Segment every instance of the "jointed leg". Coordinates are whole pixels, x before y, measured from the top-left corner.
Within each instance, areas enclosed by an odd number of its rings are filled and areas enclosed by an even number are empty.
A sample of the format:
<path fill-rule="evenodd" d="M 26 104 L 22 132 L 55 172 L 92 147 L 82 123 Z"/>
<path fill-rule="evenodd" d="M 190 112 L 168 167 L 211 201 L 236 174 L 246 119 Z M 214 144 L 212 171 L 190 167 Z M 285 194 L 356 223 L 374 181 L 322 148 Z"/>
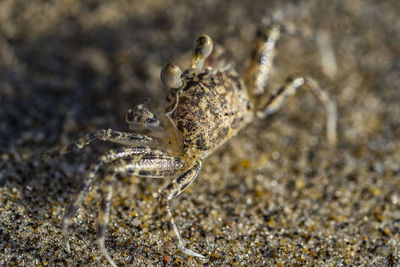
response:
<path fill-rule="evenodd" d="M 198 174 L 200 170 L 202 161 L 198 161 L 187 171 L 181 175 L 168 185 L 161 191 L 160 208 L 162 214 L 163 220 L 167 225 L 167 228 L 172 239 L 184 253 L 193 256 L 203 258 L 205 257 L 185 247 L 185 244 L 180 234 L 178 227 L 177 227 L 171 212 L 169 205 L 169 201 L 176 197 L 181 193 L 194 181 Z"/>
<path fill-rule="evenodd" d="M 109 167 L 105 177 L 102 190 L 103 192 L 103 198 L 101 204 L 101 208 L 98 217 L 98 228 L 97 241 L 101 250 L 111 265 L 116 266 L 116 265 L 109 254 L 105 246 L 105 237 L 108 224 L 112 200 L 112 188 L 116 175 L 119 174 L 126 177 L 133 176 L 141 176 L 159 178 L 174 175 L 184 164 L 177 158 L 171 156 L 164 152 L 158 150 L 154 150 L 148 147 L 139 147 L 137 148 L 133 148 L 134 152 L 132 155 L 126 155 L 126 157 L 117 159 L 112 162 L 112 166 Z"/>
<path fill-rule="evenodd" d="M 124 175 L 132 176 L 136 176 L 156 178 L 171 176 L 175 174 L 177 170 L 183 167 L 183 162 L 178 158 L 171 156 L 167 153 L 162 151 L 146 147 L 142 147 L 143 151 L 135 155 L 119 159 L 113 162 L 113 170 Z"/>
<path fill-rule="evenodd" d="M 126 145 L 136 145 L 139 143 L 148 143 L 152 141 L 151 137 L 146 136 L 128 132 L 122 132 L 116 131 L 109 129 L 107 130 L 103 129 L 88 134 L 84 137 L 73 143 L 49 151 L 44 154 L 44 159 L 52 158 L 60 156 L 70 152 L 77 149 L 81 149 L 93 141 L 97 139 L 110 142 Z"/>
<path fill-rule="evenodd" d="M 304 79 L 303 77 L 299 77 L 293 78 L 294 77 L 289 77 L 286 81 L 285 85 L 272 94 L 270 96 L 267 102 L 264 107 L 262 107 L 260 111 L 257 112 L 257 116 L 262 119 L 275 112 L 281 108 L 286 102 L 288 97 L 295 94 L 298 88 L 304 85 Z"/>
<path fill-rule="evenodd" d="M 105 236 L 109 220 L 109 218 L 112 202 L 112 191 L 116 173 L 112 172 L 108 172 L 104 180 L 102 190 L 103 194 L 103 198 L 102 198 L 100 210 L 98 216 L 98 224 L 97 241 L 100 248 L 102 252 L 112 266 L 115 267 L 117 266 L 109 254 L 105 246 Z"/>
<path fill-rule="evenodd" d="M 309 78 L 297 77 L 293 78 L 288 78 L 285 85 L 273 94 L 271 95 L 269 99 L 265 105 L 261 110 L 257 112 L 258 117 L 264 118 L 280 109 L 286 102 L 288 97 L 295 94 L 298 88 L 304 85 L 309 89 L 311 89 L 312 93 L 320 100 L 326 109 L 327 115 L 327 138 L 330 145 L 335 146 L 337 139 L 336 133 L 337 113 L 336 106 L 334 102 L 329 98 L 326 92 L 322 90 L 315 81 Z"/>
<path fill-rule="evenodd" d="M 328 143 L 332 146 L 336 146 L 337 142 L 337 108 L 335 102 L 330 99 L 328 94 L 319 87 L 318 83 L 314 80 L 310 78 L 305 78 L 306 83 L 318 99 L 321 101 L 325 108 L 327 113 L 327 130 L 326 128 Z"/>
<path fill-rule="evenodd" d="M 246 85 L 249 91 L 249 95 L 254 98 L 264 93 L 264 89 L 267 84 L 270 72 L 275 54 L 275 45 L 280 36 L 280 28 L 278 24 L 263 23 L 264 25 L 258 29 L 255 41 L 255 46 L 252 53 L 250 65 L 246 73 Z"/>
<path fill-rule="evenodd" d="M 114 149 L 107 152 L 100 156 L 94 165 L 93 163 L 87 172 L 86 179 L 84 179 L 72 201 L 63 219 L 63 232 L 65 239 L 68 252 L 70 251 L 70 248 L 68 236 L 68 228 L 71 222 L 71 219 L 74 217 L 86 196 L 91 186 L 94 182 L 97 177 L 97 173 L 104 164 L 108 164 L 118 159 L 126 157 L 140 154 L 150 150 L 150 148 L 143 147 L 133 148 L 126 148 L 122 147 L 120 148 Z"/>

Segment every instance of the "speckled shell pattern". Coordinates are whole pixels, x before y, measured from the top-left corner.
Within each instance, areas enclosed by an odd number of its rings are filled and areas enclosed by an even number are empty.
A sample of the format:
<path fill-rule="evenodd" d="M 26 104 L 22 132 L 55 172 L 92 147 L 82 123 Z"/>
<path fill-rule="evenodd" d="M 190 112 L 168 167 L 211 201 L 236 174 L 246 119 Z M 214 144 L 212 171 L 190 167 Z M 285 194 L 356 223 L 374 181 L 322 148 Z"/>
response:
<path fill-rule="evenodd" d="M 222 71 L 214 71 L 208 69 L 198 74 L 189 72 L 184 74 L 184 85 L 180 90 L 172 91 L 173 96 L 170 95 L 166 98 L 172 100 L 167 107 L 166 114 L 181 134 L 183 139 L 183 149 L 188 156 L 192 158 L 204 158 L 235 134 L 253 119 L 253 114 L 252 105 L 246 89 L 238 74 L 234 70 Z"/>

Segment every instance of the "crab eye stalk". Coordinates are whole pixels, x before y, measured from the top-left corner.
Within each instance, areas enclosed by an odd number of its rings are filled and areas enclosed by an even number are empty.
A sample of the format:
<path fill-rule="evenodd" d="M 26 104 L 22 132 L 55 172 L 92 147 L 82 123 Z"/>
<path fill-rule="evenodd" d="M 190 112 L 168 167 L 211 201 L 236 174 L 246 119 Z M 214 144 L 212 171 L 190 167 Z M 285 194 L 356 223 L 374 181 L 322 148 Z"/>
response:
<path fill-rule="evenodd" d="M 206 58 L 212 53 L 213 49 L 213 44 L 212 40 L 209 36 L 204 34 L 200 36 L 195 40 L 193 48 L 193 50 L 192 69 L 199 71 L 203 68 Z"/>
<path fill-rule="evenodd" d="M 161 81 L 164 87 L 169 88 L 178 88 L 182 86 L 182 78 L 181 80 L 182 71 L 179 66 L 173 63 L 169 63 L 165 65 L 161 71 Z"/>

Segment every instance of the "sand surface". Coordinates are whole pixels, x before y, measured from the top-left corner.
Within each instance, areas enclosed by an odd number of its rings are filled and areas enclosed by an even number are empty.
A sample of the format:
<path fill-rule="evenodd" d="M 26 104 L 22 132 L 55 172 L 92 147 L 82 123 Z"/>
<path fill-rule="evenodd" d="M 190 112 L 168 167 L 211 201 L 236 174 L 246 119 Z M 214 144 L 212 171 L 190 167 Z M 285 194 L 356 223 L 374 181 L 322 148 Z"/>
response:
<path fill-rule="evenodd" d="M 93 130 L 107 128 L 127 131 L 123 116 L 128 109 L 146 98 L 162 99 L 166 93 L 160 84 L 159 71 L 165 62 L 178 61 L 183 67 L 189 62 L 192 43 L 197 35 L 206 33 L 229 50 L 239 72 L 245 68 L 255 28 L 266 16 L 280 22 L 296 36 L 283 35 L 277 46 L 277 55 L 268 92 L 278 89 L 289 74 L 298 73 L 315 78 L 338 104 L 338 147 L 331 150 L 326 140 L 324 107 L 308 92 L 300 92 L 281 111 L 263 121 L 256 120 L 206 160 L 198 178 L 172 205 L 178 225 L 189 248 L 206 256 L 205 260 L 189 257 L 176 250 L 166 233 L 158 208 L 158 189 L 169 181 L 138 178 L 117 180 L 114 189 L 112 215 L 105 244 L 118 265 L 149 266 L 303 266 L 400 266 L 400 6 L 397 0 L 311 1 L 124 1 L 84 1 L 74 0 L 48 1 L 2 0 L 0 4 L 0 266 L 106 266 L 107 262 L 96 245 L 96 224 L 101 195 L 100 185 L 96 184 L 70 227 L 71 254 L 66 252 L 61 229 L 62 218 L 88 167 L 101 153 L 116 146 L 97 142 L 78 152 L 46 162 L 41 162 L 41 154 L 53 146 L 70 142 Z"/>

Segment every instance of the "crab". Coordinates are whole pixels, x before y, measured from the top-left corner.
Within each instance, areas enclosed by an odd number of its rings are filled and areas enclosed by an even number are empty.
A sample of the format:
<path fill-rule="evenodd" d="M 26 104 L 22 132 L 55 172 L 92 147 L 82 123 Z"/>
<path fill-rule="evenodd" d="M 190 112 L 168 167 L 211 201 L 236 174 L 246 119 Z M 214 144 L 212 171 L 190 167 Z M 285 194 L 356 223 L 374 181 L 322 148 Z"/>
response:
<path fill-rule="evenodd" d="M 268 96 L 264 97 L 275 54 L 275 45 L 279 38 L 281 30 L 278 23 L 263 23 L 259 28 L 256 35 L 249 65 L 242 80 L 232 65 L 224 59 L 224 52 L 222 48 L 215 49 L 211 38 L 203 34 L 194 41 L 192 65 L 183 72 L 177 64 L 169 63 L 161 71 L 161 83 L 168 91 L 164 112 L 151 112 L 147 101 L 128 111 L 125 120 L 132 131 L 122 132 L 109 129 L 103 129 L 90 133 L 73 143 L 48 151 L 43 157 L 50 158 L 62 155 L 77 149 L 81 149 L 96 139 L 119 144 L 118 148 L 110 150 L 99 157 L 95 163 L 91 165 L 87 172 L 87 176 L 78 190 L 63 219 L 63 233 L 65 237 L 67 251 L 70 251 L 68 236 L 68 228 L 96 178 L 100 169 L 104 171 L 103 190 L 104 195 L 98 217 L 98 225 L 97 242 L 103 254 L 112 266 L 117 266 L 105 247 L 105 237 L 110 214 L 113 185 L 117 176 L 131 177 L 136 176 L 157 178 L 172 177 L 173 181 L 160 191 L 160 211 L 172 240 L 183 253 L 204 259 L 204 256 L 187 248 L 172 215 L 170 202 L 184 191 L 198 176 L 204 159 L 257 117 L 263 119 L 281 108 L 286 102 L 289 96 L 294 95 L 299 88 L 309 88 L 323 104 L 327 112 L 327 138 L 330 145 L 334 146 L 336 142 L 336 105 L 312 78 L 297 76 L 290 76 L 281 88 Z"/>

